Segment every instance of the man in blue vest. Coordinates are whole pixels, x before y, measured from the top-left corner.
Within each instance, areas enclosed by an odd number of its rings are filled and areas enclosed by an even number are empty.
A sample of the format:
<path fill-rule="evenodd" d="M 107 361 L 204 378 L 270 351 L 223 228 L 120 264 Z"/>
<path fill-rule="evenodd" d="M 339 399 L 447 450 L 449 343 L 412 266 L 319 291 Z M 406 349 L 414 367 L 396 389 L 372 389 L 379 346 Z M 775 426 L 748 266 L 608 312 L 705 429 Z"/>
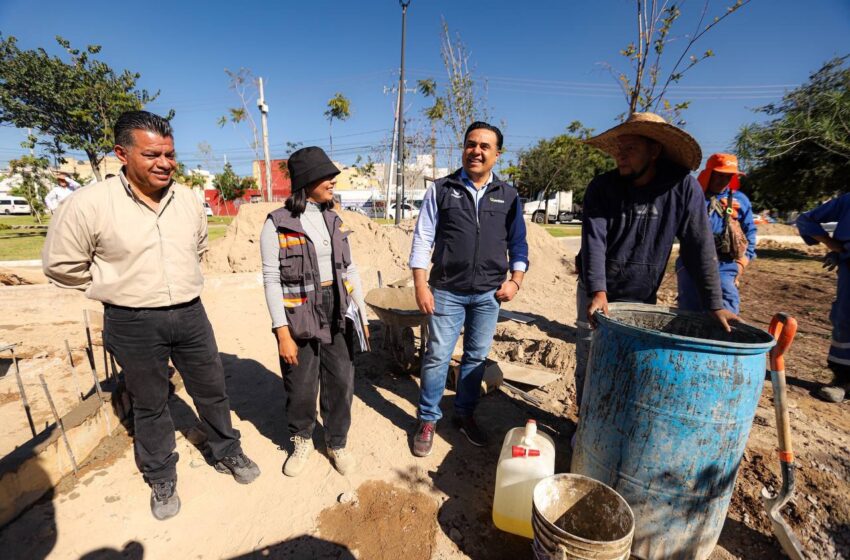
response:
<path fill-rule="evenodd" d="M 450 359 L 463 327 L 464 331 L 463 352 L 454 405 L 453 423 L 474 446 L 485 446 L 488 442 L 487 436 L 475 423 L 473 415 L 479 397 L 485 362 L 494 336 L 500 303 L 512 300 L 520 288 L 528 265 L 528 250 L 525 225 L 516 189 L 496 177 L 492 170 L 502 148 L 503 136 L 499 128 L 483 122 L 474 122 L 466 129 L 462 158 L 462 169 L 436 181 L 426 193 L 415 230 L 409 264 L 413 272 L 417 306 L 429 316 L 429 338 L 421 370 L 421 385 L 417 427 L 413 443 L 414 455 L 424 457 L 431 453 L 436 423 L 442 416 L 440 404 L 445 388 Z M 425 275 L 429 264 L 433 264 L 429 278 Z"/>

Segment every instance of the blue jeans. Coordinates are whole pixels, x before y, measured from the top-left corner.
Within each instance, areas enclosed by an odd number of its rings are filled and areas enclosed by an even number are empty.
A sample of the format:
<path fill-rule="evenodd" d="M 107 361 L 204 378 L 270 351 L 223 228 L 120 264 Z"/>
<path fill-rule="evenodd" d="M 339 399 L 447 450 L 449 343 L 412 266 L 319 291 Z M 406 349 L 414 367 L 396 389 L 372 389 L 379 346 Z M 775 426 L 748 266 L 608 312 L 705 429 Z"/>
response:
<path fill-rule="evenodd" d="M 678 285 L 678 297 L 677 302 L 678 308 L 689 311 L 710 311 L 705 309 L 697 286 L 681 262 L 677 259 L 676 266 Z M 720 262 L 718 269 L 722 291 L 723 307 L 731 312 L 738 314 L 740 309 L 739 289 L 735 284 L 738 273 L 738 265 L 734 262 Z"/>
<path fill-rule="evenodd" d="M 421 421 L 437 422 L 442 416 L 440 401 L 444 393 L 451 356 L 462 328 L 464 327 L 463 354 L 454 404 L 455 413 L 460 416 L 471 416 L 479 399 L 486 360 L 494 335 L 500 306 L 494 295 L 496 290 L 478 294 L 469 294 L 433 289 L 435 308 L 434 314 L 429 317 L 429 337 L 420 375 L 421 385 L 418 415 Z"/>

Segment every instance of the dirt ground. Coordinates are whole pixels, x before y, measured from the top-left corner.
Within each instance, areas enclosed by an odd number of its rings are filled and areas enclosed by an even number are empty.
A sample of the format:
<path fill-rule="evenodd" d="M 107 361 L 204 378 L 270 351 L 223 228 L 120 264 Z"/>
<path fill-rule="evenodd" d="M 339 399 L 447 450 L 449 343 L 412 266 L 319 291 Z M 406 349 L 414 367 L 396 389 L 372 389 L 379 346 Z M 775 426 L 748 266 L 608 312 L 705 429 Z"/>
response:
<path fill-rule="evenodd" d="M 231 236 L 222 240 L 228 252 L 217 254 L 219 270 L 211 261 L 203 298 L 224 360 L 234 424 L 241 431 L 244 450 L 258 463 L 264 474 L 253 484 L 244 487 L 215 472 L 183 434 L 195 421 L 191 400 L 182 389 L 169 404 L 177 429 L 179 490 L 183 505 L 180 515 L 164 523 L 152 519 L 148 508 L 149 490 L 136 470 L 129 438 L 115 437 L 78 479 L 68 478 L 57 490 L 0 531 L 0 551 L 8 558 L 360 558 L 509 559 L 530 557 L 530 541 L 494 529 L 490 517 L 499 443 L 504 432 L 532 418 L 554 437 L 557 450 L 556 473 L 569 470 L 569 440 L 574 430 L 573 385 L 575 284 L 568 255 L 544 237 L 533 237 L 530 282 L 510 308 L 536 317 L 532 326 L 500 321 L 491 356 L 544 366 L 563 375 L 559 381 L 530 392 L 544 403 L 539 409 L 499 391 L 482 398 L 478 414 L 494 441 L 487 449 L 474 448 L 445 422 L 439 425 L 433 455 L 420 460 L 411 455 L 409 435 L 415 424 L 418 378 L 397 368 L 381 346 L 383 326 L 371 317 L 374 353 L 357 356 L 350 448 L 359 458 L 359 470 L 345 478 L 332 469 L 325 454 L 320 426 L 313 437 L 317 448 L 304 475 L 291 480 L 280 473 L 287 442 L 283 387 L 259 278 L 252 260 L 257 248 L 248 238 L 239 252 Z M 834 274 L 825 272 L 805 248 L 765 245 L 742 279 L 743 319 L 763 328 L 775 311 L 788 311 L 800 321 L 800 331 L 787 360 L 792 424 L 799 466 L 797 497 L 786 510 L 796 533 L 815 558 L 850 558 L 850 401 L 837 406 L 817 401 L 809 392 L 830 378 L 824 365 L 830 332 L 826 316 L 835 291 Z M 779 476 L 770 383 L 766 383 L 726 524 L 713 558 L 767 559 L 780 557 L 758 494 L 763 486 L 777 488 Z M 4 310 L 0 341 L 21 341 L 24 371 L 33 372 L 35 359 L 60 359 L 64 336 L 79 335 L 79 314 L 89 303 L 82 295 L 37 285 L 0 288 Z M 402 270 L 409 237 L 367 223 L 354 252 L 368 289 L 377 283 L 376 267 L 364 259 L 379 258 L 386 283 L 394 271 Z M 0 396 L 17 392 L 9 375 L 0 378 Z M 661 297 L 675 296 L 675 278 L 668 278 Z M 448 391 L 442 407 L 449 414 L 454 394 Z M 20 402 L 0 403 L 0 421 L 6 420 L 6 407 Z M 395 257 L 377 251 L 381 242 Z M 235 273 L 233 262 L 250 269 Z M 11 408 L 8 417 L 24 415 Z"/>

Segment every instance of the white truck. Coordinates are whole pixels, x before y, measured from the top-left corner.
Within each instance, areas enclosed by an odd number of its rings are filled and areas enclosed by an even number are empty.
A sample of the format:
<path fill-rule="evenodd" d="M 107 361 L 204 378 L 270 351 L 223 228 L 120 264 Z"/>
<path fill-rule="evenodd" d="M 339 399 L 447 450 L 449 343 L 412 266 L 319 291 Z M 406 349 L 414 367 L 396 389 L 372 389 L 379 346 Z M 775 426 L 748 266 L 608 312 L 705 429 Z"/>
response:
<path fill-rule="evenodd" d="M 573 204 L 573 191 L 561 191 L 559 192 L 551 192 L 548 196 L 548 223 L 568 223 L 573 220 L 575 214 Z M 544 217 L 547 211 L 546 201 L 543 197 L 543 193 L 539 192 L 535 199 L 525 203 L 523 210 L 524 214 L 530 216 L 531 221 L 541 224 L 545 222 Z"/>

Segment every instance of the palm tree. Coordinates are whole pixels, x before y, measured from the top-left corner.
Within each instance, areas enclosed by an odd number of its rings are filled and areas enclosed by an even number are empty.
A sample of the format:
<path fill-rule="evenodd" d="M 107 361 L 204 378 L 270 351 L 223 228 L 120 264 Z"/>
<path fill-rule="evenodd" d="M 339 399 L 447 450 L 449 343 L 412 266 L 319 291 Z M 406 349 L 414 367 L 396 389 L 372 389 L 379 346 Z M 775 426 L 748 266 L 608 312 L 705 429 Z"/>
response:
<path fill-rule="evenodd" d="M 338 92 L 329 100 L 327 105 L 328 109 L 324 112 L 324 116 L 329 119 L 329 134 L 331 159 L 333 159 L 332 124 L 333 119 L 341 121 L 347 120 L 351 114 L 351 102 L 344 95 Z"/>
<path fill-rule="evenodd" d="M 424 114 L 429 120 L 431 124 L 431 136 L 430 140 L 432 151 L 432 176 L 436 179 L 437 156 L 436 141 L 437 123 L 446 119 L 447 107 L 444 98 L 437 96 L 436 91 L 437 87 L 436 82 L 432 77 L 417 81 L 417 88 L 424 97 L 434 97 L 434 105 L 423 110 Z"/>

